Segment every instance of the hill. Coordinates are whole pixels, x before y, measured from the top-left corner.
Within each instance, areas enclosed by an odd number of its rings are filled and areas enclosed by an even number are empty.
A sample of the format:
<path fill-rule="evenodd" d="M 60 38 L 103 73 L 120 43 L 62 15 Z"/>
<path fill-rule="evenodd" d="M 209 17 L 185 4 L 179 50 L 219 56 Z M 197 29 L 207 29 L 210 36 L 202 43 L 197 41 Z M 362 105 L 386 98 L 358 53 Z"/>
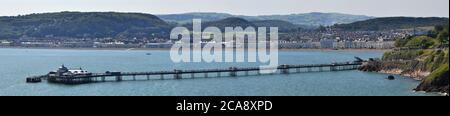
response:
<path fill-rule="evenodd" d="M 255 27 L 257 26 L 253 24 L 253 23 L 241 18 L 234 17 L 228 18 L 216 21 L 206 22 L 204 25 L 204 27 L 211 26 L 217 27 L 221 29 L 224 29 L 226 27 L 235 27 L 239 26 L 245 28 L 251 26 L 251 27 Z"/>
<path fill-rule="evenodd" d="M 164 35 L 169 32 L 170 26 L 169 24 L 155 16 L 150 14 L 134 13 L 125 13 L 103 12 L 61 12 L 57 13 L 52 13 L 34 14 L 21 16 L 7 17 L 0 17 L 0 38 L 18 38 L 23 36 L 36 37 L 46 37 L 50 36 L 63 37 L 73 37 L 77 38 L 84 37 L 94 38 L 111 37 L 138 37 Z"/>
<path fill-rule="evenodd" d="M 303 28 L 303 26 L 296 25 L 286 21 L 276 20 L 260 20 L 256 21 L 252 21 L 252 23 L 258 27 L 268 27 L 266 28 L 273 27 L 278 27 L 280 32 L 286 32 L 293 31 Z"/>
<path fill-rule="evenodd" d="M 336 13 L 324 13 L 314 12 L 312 13 L 299 14 L 283 15 L 274 15 L 258 16 L 259 21 L 260 20 L 281 20 L 290 22 L 295 24 L 302 25 L 321 26 L 321 25 L 326 26 L 328 26 L 336 24 L 342 24 L 353 23 L 353 22 L 366 20 L 374 18 L 374 17 L 367 16 L 361 15 L 355 15 Z"/>
<path fill-rule="evenodd" d="M 386 30 L 401 29 L 405 29 L 417 27 L 430 27 L 440 25 L 448 25 L 449 23 L 449 19 L 447 18 L 439 18 L 435 17 L 423 18 L 401 17 L 388 17 L 386 18 L 379 18 L 371 19 L 363 21 L 360 21 L 348 24 L 343 24 L 335 25 L 334 27 L 339 29 L 348 30 L 356 30 L 373 31 Z"/>

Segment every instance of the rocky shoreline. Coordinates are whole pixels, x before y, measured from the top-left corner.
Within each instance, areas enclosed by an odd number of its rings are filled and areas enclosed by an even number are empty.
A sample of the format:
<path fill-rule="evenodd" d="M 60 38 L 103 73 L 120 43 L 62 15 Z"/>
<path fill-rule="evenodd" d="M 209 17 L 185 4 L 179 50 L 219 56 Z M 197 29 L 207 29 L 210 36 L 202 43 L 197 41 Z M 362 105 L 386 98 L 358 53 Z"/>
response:
<path fill-rule="evenodd" d="M 412 60 L 410 61 L 388 61 L 376 60 L 372 60 L 364 63 L 363 62 L 363 66 L 359 68 L 359 70 L 369 72 L 374 72 L 388 74 L 401 75 L 407 77 L 409 77 L 413 79 L 422 82 L 413 90 L 417 91 L 432 92 L 437 92 L 441 94 L 442 95 L 448 96 L 449 90 L 449 73 L 447 70 L 444 74 L 440 74 L 437 78 L 433 79 L 427 79 L 428 76 L 432 74 L 432 72 L 430 71 L 424 70 L 424 66 L 422 62 Z"/>
<path fill-rule="evenodd" d="M 405 72 L 404 70 L 400 69 L 391 69 L 389 70 L 382 70 L 378 71 L 379 73 L 390 74 L 399 75 L 412 78 L 413 79 L 419 81 L 423 80 L 424 78 L 430 74 L 430 72 L 428 71 L 416 70 L 418 71 Z"/>

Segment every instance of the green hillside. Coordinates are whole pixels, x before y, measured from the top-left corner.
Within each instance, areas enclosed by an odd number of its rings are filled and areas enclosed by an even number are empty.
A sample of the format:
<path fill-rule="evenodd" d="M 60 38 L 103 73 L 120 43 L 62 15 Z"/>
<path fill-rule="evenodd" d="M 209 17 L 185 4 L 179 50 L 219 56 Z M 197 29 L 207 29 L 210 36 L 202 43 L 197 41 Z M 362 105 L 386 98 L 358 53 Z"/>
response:
<path fill-rule="evenodd" d="M 335 25 L 334 27 L 339 29 L 346 30 L 352 30 L 373 31 L 388 30 L 401 29 L 407 29 L 417 27 L 430 27 L 440 25 L 448 25 L 449 23 L 449 19 L 447 18 L 438 18 L 434 17 L 428 18 L 422 18 L 402 17 L 389 17 L 385 18 L 379 18 L 371 19 L 363 21 L 360 21 L 348 24 L 343 24 Z"/>
<path fill-rule="evenodd" d="M 62 12 L 58 13 L 54 13 L 34 14 L 21 16 L 7 17 L 0 17 L 0 38 L 18 38 L 23 36 L 36 37 L 46 37 L 50 36 L 65 37 L 74 37 L 78 38 L 83 37 L 95 38 L 108 37 L 136 37 L 162 35 L 168 32 L 170 28 L 169 24 L 168 24 L 154 15 L 137 13 L 125 13 L 103 12 Z"/>

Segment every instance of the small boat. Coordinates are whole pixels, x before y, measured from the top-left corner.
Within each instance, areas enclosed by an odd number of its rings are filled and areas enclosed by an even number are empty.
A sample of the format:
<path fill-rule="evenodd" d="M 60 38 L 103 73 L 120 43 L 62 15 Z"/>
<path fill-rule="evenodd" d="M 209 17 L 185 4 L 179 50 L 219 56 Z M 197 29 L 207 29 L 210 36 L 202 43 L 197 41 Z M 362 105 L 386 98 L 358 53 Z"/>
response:
<path fill-rule="evenodd" d="M 153 55 L 150 53 L 146 53 L 146 55 Z"/>

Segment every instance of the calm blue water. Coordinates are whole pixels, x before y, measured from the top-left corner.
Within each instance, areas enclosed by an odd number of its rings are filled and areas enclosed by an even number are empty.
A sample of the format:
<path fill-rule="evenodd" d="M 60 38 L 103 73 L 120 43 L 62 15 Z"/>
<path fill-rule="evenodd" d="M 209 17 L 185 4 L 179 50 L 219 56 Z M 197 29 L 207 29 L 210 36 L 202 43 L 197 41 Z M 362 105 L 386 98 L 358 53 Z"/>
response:
<path fill-rule="evenodd" d="M 25 77 L 32 75 L 38 75 L 45 74 L 49 71 L 53 70 L 63 64 L 69 67 L 82 67 L 92 72 L 119 71 L 129 72 L 136 71 L 153 71 L 181 69 L 220 68 L 235 66 L 240 67 L 258 66 L 256 63 L 173 63 L 170 59 L 169 51 L 144 51 L 98 50 L 60 50 L 38 49 L 0 49 L 0 95 L 103 95 L 148 96 L 146 95 L 165 96 L 176 96 L 180 95 L 193 96 L 387 96 L 422 96 L 431 94 L 417 93 L 411 90 L 420 82 L 407 78 L 399 78 L 394 81 L 390 81 L 383 79 L 389 75 L 356 71 L 328 72 L 318 72 L 284 75 L 271 75 L 253 76 L 233 78 L 228 77 L 175 80 L 128 81 L 120 82 L 112 82 L 77 85 L 64 85 L 45 83 L 29 84 L 25 83 Z M 303 64 L 330 63 L 334 61 L 351 61 L 355 55 L 363 58 L 380 57 L 383 52 L 375 51 L 332 51 L 328 52 L 308 51 L 285 51 L 279 53 L 280 64 Z M 146 53 L 152 53 L 152 55 L 146 55 Z M 216 74 L 210 74 L 210 78 Z"/>

